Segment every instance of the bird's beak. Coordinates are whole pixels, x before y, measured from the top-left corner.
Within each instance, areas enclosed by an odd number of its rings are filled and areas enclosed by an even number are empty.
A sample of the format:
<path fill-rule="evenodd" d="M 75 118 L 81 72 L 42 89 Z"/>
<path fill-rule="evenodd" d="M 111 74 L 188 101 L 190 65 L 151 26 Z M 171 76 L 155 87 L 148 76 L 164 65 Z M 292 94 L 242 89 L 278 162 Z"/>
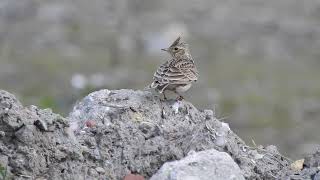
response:
<path fill-rule="evenodd" d="M 160 50 L 164 51 L 168 51 L 170 49 L 166 48 L 164 48 Z"/>

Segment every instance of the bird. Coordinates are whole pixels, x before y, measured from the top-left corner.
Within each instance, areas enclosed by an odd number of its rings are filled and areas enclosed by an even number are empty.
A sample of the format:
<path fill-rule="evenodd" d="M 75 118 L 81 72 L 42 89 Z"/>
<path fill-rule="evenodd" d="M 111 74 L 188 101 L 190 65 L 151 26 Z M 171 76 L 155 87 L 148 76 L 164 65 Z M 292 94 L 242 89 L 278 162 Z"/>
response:
<path fill-rule="evenodd" d="M 154 89 L 164 96 L 165 101 L 167 98 L 164 91 L 172 91 L 178 95 L 177 100 L 181 100 L 185 98 L 180 94 L 187 91 L 193 85 L 191 84 L 198 80 L 199 74 L 194 61 L 193 57 L 192 57 L 189 49 L 188 44 L 182 41 L 181 37 L 179 37 L 167 48 L 161 49 L 171 55 L 171 59 L 168 60 L 159 66 L 155 72 L 153 76 L 153 82 L 147 87 L 150 89 Z"/>

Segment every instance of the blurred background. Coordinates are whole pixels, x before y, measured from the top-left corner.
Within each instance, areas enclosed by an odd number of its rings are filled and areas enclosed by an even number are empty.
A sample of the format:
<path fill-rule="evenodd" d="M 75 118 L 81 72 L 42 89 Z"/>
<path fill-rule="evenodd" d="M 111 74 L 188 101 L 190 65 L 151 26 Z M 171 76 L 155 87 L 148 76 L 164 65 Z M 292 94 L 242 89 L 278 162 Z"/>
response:
<path fill-rule="evenodd" d="M 320 139 L 320 0 L 192 0 L 188 1 L 182 0 L 50 0 L 0 0 L 0 88 L 15 94 L 26 105 L 34 104 L 44 108 L 48 107 L 66 116 L 76 101 L 91 92 L 102 88 L 115 89 L 129 88 L 142 89 L 152 81 L 152 76 L 157 66 L 169 58 L 168 54 L 161 52 L 160 48 L 168 47 L 179 34 L 188 42 L 200 72 L 200 79 L 184 97 L 201 109 L 214 109 L 217 116 L 230 124 L 231 128 L 251 146 L 253 142 L 264 145 L 273 144 L 277 145 L 282 153 L 294 159 L 306 153 L 311 152 Z"/>

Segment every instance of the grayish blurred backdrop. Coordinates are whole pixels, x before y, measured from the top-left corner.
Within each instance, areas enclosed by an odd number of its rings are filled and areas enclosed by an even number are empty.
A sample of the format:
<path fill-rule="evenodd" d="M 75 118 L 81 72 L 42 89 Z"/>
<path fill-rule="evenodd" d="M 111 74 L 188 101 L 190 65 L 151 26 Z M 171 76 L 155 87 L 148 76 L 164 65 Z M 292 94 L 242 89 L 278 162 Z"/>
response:
<path fill-rule="evenodd" d="M 216 115 L 229 124 L 249 145 L 253 139 L 256 144 L 274 144 L 280 147 L 281 152 L 291 157 L 310 152 L 320 140 L 320 12 L 320 0 L 165 0 L 161 1 L 155 0 L 0 0 L 0 88 L 16 94 L 26 105 L 33 104 L 43 107 L 51 107 L 56 112 L 66 115 L 76 100 L 92 91 L 103 88 L 118 89 L 125 88 L 142 89 L 151 82 L 153 73 L 157 66 L 169 58 L 168 54 L 161 52 L 160 48 L 167 47 L 179 34 L 188 42 L 200 72 L 200 79 L 186 95 L 186 99 L 197 105 L 199 109 L 206 108 L 215 109 Z"/>

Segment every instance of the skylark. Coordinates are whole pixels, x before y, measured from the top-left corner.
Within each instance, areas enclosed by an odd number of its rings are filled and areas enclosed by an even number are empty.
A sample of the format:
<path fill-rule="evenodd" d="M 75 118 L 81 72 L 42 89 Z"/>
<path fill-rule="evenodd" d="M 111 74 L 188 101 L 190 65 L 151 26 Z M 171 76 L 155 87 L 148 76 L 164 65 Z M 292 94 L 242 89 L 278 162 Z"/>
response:
<path fill-rule="evenodd" d="M 175 92 L 178 96 L 179 101 L 180 100 L 184 99 L 180 93 L 187 91 L 191 87 L 193 82 L 197 81 L 199 75 L 193 59 L 191 55 L 187 44 L 181 40 L 181 37 L 178 37 L 172 44 L 169 48 L 163 49 L 161 50 L 168 52 L 173 58 L 160 65 L 154 74 L 153 78 L 153 82 L 148 87 L 154 89 L 163 94 L 165 100 L 166 98 L 165 91 L 167 90 Z"/>

